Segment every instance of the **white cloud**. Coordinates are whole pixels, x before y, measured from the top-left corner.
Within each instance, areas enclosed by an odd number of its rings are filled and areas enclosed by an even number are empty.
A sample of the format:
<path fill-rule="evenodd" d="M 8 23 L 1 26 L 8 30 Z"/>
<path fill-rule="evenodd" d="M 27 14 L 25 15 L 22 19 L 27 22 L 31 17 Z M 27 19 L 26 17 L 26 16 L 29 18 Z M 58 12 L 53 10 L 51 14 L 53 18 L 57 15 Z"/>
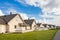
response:
<path fill-rule="evenodd" d="M 47 20 L 43 19 L 47 22 L 45 23 L 56 24 L 56 25 L 60 24 L 59 20 L 60 18 L 60 0 L 24 0 L 24 2 L 20 0 L 18 0 L 19 3 L 19 1 L 29 5 L 42 8 L 42 12 L 45 14 L 40 17 L 48 18 L 46 17 L 51 18 L 51 17 L 55 19 L 51 20 Z"/>
<path fill-rule="evenodd" d="M 37 19 L 35 17 L 31 17 L 30 19 Z"/>
<path fill-rule="evenodd" d="M 43 11 L 44 15 L 43 15 L 44 17 L 52 17 L 52 18 L 55 18 L 53 20 L 45 20 L 47 23 L 50 23 L 50 24 L 56 24 L 56 25 L 59 25 L 60 24 L 59 19 L 60 19 L 60 0 L 49 0 L 47 1 L 47 0 L 44 1 L 44 0 L 42 2 L 48 2 L 47 4 L 41 4 L 41 7 L 43 9 L 42 11 Z M 50 13 L 48 14 L 48 13 Z M 40 2 L 41 2 L 41 1 Z M 48 1 L 49 1 L 49 2 Z M 50 15 L 51 14 L 51 15 Z M 57 15 L 57 16 L 56 16 Z"/>
<path fill-rule="evenodd" d="M 59 25 L 60 24 L 59 19 L 60 21 L 60 0 L 14 0 L 16 1 L 20 3 L 21 3 L 33 6 L 41 8 L 43 13 L 45 14 L 41 15 L 38 16 L 43 17 L 44 20 L 39 19 L 39 22 L 46 23 L 54 24 Z M 55 18 L 51 20 L 44 19 L 47 18 Z M 37 18 L 33 17 L 31 17 L 35 19 Z"/>
<path fill-rule="evenodd" d="M 9 13 L 12 12 L 12 14 L 18 14 L 16 13 L 20 14 L 23 20 L 28 19 L 28 17 L 26 13 L 23 13 L 19 12 L 16 10 L 12 8 L 9 8 L 7 11 L 7 13 L 11 14 Z"/>
<path fill-rule="evenodd" d="M 35 19 L 36 22 L 38 23 L 39 20 L 37 20 L 36 17 L 32 17 L 29 19 Z"/>
<path fill-rule="evenodd" d="M 27 14 L 23 13 L 20 13 L 21 16 L 23 20 L 28 19 L 28 18 Z"/>
<path fill-rule="evenodd" d="M 1 9 L 0 11 L 0 16 L 3 16 L 4 15 Z"/>
<path fill-rule="evenodd" d="M 19 12 L 18 11 L 12 8 L 9 8 L 7 11 L 7 12 L 9 15 L 11 11 L 14 15 L 15 14 Z"/>
<path fill-rule="evenodd" d="M 20 3 L 24 3 L 24 1 L 22 0 L 15 0 L 15 1 Z"/>

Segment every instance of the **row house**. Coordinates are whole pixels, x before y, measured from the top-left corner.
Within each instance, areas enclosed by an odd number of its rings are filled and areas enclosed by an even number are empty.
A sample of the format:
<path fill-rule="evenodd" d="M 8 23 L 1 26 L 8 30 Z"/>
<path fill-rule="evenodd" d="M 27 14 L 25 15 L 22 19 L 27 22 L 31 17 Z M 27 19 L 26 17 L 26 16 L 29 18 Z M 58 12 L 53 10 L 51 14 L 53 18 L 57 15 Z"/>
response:
<path fill-rule="evenodd" d="M 23 20 L 21 16 L 19 15 L 21 14 L 14 14 L 10 13 L 10 15 L 8 15 L 0 16 L 0 33 L 9 33 L 20 32 L 21 33 L 28 32 L 36 30 L 47 30 L 53 28 L 55 28 L 55 25 L 44 24 L 40 23 L 35 23 L 37 22 L 33 19 L 31 19 Z"/>
<path fill-rule="evenodd" d="M 37 23 L 36 26 L 37 24 L 36 29 L 39 30 L 47 30 L 52 29 L 56 29 L 56 26 L 55 25 L 47 24 Z"/>

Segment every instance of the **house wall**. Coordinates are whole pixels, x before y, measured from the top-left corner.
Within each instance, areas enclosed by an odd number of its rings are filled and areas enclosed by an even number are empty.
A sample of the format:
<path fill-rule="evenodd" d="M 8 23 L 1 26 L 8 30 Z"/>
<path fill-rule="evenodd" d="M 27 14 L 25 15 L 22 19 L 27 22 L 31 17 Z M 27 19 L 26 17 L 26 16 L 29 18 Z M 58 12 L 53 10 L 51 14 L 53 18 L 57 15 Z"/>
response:
<path fill-rule="evenodd" d="M 27 26 L 27 30 L 30 30 L 30 26 Z"/>
<path fill-rule="evenodd" d="M 20 27 L 16 29 L 15 28 L 15 32 L 24 32 L 25 31 L 25 27 Z"/>
<path fill-rule="evenodd" d="M 50 30 L 48 28 L 44 28 L 43 30 Z"/>
<path fill-rule="evenodd" d="M 41 24 L 39 28 L 39 30 L 44 30 L 44 26 Z"/>
<path fill-rule="evenodd" d="M 44 27 L 43 24 L 41 24 L 38 29 L 39 30 L 48 30 L 48 26 L 49 28 L 48 24 L 47 27 Z"/>
<path fill-rule="evenodd" d="M 1 23 L 0 28 L 0 33 L 5 33 L 6 31 L 6 25 L 2 25 Z"/>
<path fill-rule="evenodd" d="M 40 26 L 40 30 L 44 30 L 44 27 L 42 23 Z"/>
<path fill-rule="evenodd" d="M 44 30 L 49 30 L 49 26 L 47 24 L 47 26 L 42 29 Z"/>
<path fill-rule="evenodd" d="M 47 27 L 48 28 L 49 28 L 48 24 Z"/>
<path fill-rule="evenodd" d="M 9 32 L 15 32 L 16 28 L 15 27 L 16 24 L 17 28 L 19 27 L 18 24 L 19 23 L 23 23 L 23 22 L 18 15 L 16 16 L 8 23 L 9 25 Z"/>
<path fill-rule="evenodd" d="M 41 24 L 40 27 L 44 28 L 43 24 Z"/>
<path fill-rule="evenodd" d="M 32 30 L 35 30 L 35 24 L 36 26 L 35 20 L 32 24 Z"/>
<path fill-rule="evenodd" d="M 56 27 L 52 26 L 51 25 L 51 29 L 56 29 Z"/>

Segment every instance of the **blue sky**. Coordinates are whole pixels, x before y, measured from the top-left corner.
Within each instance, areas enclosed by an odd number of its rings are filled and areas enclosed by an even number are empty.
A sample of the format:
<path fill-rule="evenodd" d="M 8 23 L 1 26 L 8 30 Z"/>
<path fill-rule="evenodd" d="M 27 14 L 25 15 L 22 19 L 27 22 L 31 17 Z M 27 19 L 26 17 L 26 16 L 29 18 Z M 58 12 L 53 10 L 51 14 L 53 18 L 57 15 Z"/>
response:
<path fill-rule="evenodd" d="M 0 0 L 0 8 L 4 13 L 5 14 L 9 14 L 6 12 L 9 8 L 17 10 L 18 12 L 25 13 L 30 17 L 34 17 L 33 16 L 38 18 L 39 16 L 37 15 L 42 14 L 42 12 L 41 8 L 33 6 L 32 6 L 25 4 L 17 2 L 14 0 Z"/>
<path fill-rule="evenodd" d="M 60 25 L 59 19 L 60 20 L 60 0 L 0 0 L 0 9 L 3 12 L 3 14 L 6 14 L 6 15 L 9 14 L 9 12 L 13 11 L 12 12 L 20 13 L 23 14 L 23 16 L 22 16 L 24 18 L 24 17 L 27 18 L 27 17 L 36 19 L 39 22 L 41 23 L 55 24 L 55 25 Z M 54 2 L 53 2 L 54 1 Z M 24 15 L 25 15 L 25 16 Z"/>

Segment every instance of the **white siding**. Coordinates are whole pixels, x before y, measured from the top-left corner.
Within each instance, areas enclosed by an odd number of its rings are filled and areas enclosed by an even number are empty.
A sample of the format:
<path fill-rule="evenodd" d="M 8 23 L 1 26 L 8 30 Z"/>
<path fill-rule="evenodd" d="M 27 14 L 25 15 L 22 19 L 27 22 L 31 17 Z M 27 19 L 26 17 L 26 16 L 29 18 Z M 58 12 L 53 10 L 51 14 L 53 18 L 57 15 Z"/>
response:
<path fill-rule="evenodd" d="M 25 27 L 20 27 L 16 29 L 15 28 L 15 32 L 21 32 L 25 31 Z"/>
<path fill-rule="evenodd" d="M 30 26 L 28 26 L 27 29 L 30 30 Z"/>
<path fill-rule="evenodd" d="M 35 30 L 35 24 L 36 26 L 35 20 L 32 24 L 32 30 Z"/>
<path fill-rule="evenodd" d="M 6 26 L 4 25 L 0 25 L 0 33 L 5 33 L 6 31 Z"/>
<path fill-rule="evenodd" d="M 17 25 L 15 26 L 19 27 L 18 24 L 19 23 L 23 23 L 23 22 L 18 15 L 16 16 L 8 23 L 9 25 L 9 31 L 11 32 L 15 32 L 15 30 L 16 30 L 14 26 Z"/>

